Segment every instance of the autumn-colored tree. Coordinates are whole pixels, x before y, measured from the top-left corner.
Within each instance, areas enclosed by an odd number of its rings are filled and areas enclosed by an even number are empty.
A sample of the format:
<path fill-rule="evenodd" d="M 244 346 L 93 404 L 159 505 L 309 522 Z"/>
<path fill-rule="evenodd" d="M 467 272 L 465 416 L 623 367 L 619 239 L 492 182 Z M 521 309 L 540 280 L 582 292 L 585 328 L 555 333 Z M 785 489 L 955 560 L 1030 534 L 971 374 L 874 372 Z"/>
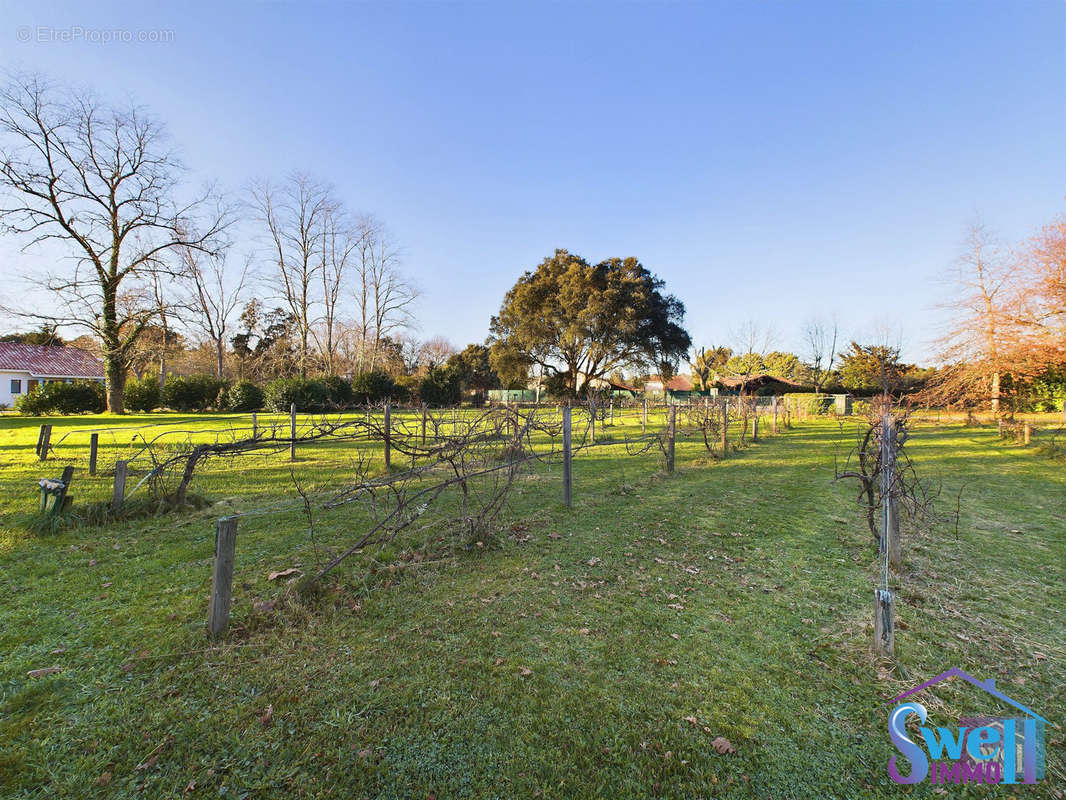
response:
<path fill-rule="evenodd" d="M 1020 261 L 1022 277 L 1018 300 L 1017 328 L 1019 333 L 1016 359 L 1022 361 L 1029 372 L 1037 374 L 1066 365 L 1066 217 L 1061 217 L 1042 230 L 1029 244 Z"/>
<path fill-rule="evenodd" d="M 997 242 L 985 226 L 975 223 L 968 232 L 964 254 L 957 261 L 950 273 L 955 295 L 946 306 L 952 314 L 951 326 L 940 342 L 942 359 L 945 365 L 931 389 L 930 401 L 940 403 L 957 403 L 970 407 L 987 405 L 997 414 L 1004 394 L 1005 376 L 1012 373 L 1017 366 L 1013 359 L 1017 334 L 1018 264 Z"/>

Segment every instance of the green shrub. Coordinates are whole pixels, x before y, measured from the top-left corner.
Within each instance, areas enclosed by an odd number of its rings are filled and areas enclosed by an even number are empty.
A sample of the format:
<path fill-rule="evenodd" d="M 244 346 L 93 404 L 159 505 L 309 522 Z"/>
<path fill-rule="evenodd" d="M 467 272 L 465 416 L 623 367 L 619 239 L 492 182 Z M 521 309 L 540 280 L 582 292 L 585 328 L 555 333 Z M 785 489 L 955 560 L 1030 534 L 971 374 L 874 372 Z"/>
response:
<path fill-rule="evenodd" d="M 229 410 L 236 412 L 249 412 L 261 410 L 264 403 L 264 393 L 257 385 L 248 381 L 241 381 L 230 386 L 226 394 L 226 405 Z"/>
<path fill-rule="evenodd" d="M 33 391 L 20 397 L 16 403 L 16 408 L 20 413 L 33 416 L 47 414 L 101 413 L 106 409 L 105 390 L 102 382 L 83 380 L 79 380 L 71 383 L 53 382 L 44 384 Z"/>
<path fill-rule="evenodd" d="M 124 404 L 127 411 L 142 412 L 151 411 L 161 405 L 161 393 L 158 381 L 154 376 L 148 376 L 140 380 L 132 379 L 127 382 L 124 392 Z"/>
<path fill-rule="evenodd" d="M 279 378 L 267 385 L 264 395 L 264 403 L 267 409 L 277 412 L 287 412 L 294 403 L 298 411 L 318 411 L 329 407 L 330 393 L 328 385 L 321 380 L 296 378 Z"/>
<path fill-rule="evenodd" d="M 217 408 L 221 382 L 216 377 L 209 375 L 194 375 L 185 377 L 172 377 L 168 379 L 162 388 L 162 397 L 163 405 L 174 410 L 186 412 L 193 411 L 202 412 L 213 406 Z"/>
<path fill-rule="evenodd" d="M 388 374 L 380 370 L 375 370 L 357 374 L 352 381 L 353 398 L 358 403 L 376 403 L 391 397 L 394 386 L 394 382 Z"/>
<path fill-rule="evenodd" d="M 395 399 L 401 402 L 418 402 L 420 398 L 419 392 L 421 383 L 421 378 L 413 375 L 402 375 L 395 379 L 392 395 Z"/>
<path fill-rule="evenodd" d="M 329 393 L 329 403 L 334 407 L 347 407 L 351 405 L 353 401 L 352 385 L 349 381 L 339 376 L 328 376 L 320 380 L 327 386 Z"/>
<path fill-rule="evenodd" d="M 432 406 L 458 405 L 461 396 L 459 376 L 452 370 L 437 367 L 429 370 L 421 382 L 419 391 L 422 402 Z"/>

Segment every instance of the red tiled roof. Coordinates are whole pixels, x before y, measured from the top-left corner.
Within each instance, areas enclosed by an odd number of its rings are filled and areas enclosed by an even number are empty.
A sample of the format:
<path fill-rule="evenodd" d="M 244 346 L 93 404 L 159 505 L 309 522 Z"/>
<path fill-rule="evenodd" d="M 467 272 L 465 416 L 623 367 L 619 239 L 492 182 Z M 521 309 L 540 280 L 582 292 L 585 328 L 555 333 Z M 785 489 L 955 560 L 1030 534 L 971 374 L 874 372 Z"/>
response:
<path fill-rule="evenodd" d="M 671 391 L 691 391 L 693 388 L 693 383 L 687 376 L 681 375 L 676 375 L 665 384 L 665 389 Z M 662 384 L 662 377 L 659 375 L 653 375 L 648 378 L 648 383 L 656 382 Z"/>
<path fill-rule="evenodd" d="M 0 342 L 0 370 L 13 370 L 29 372 L 31 375 L 45 377 L 96 378 L 104 378 L 104 369 L 101 361 L 86 351 L 72 347 L 33 345 L 9 342 Z"/>

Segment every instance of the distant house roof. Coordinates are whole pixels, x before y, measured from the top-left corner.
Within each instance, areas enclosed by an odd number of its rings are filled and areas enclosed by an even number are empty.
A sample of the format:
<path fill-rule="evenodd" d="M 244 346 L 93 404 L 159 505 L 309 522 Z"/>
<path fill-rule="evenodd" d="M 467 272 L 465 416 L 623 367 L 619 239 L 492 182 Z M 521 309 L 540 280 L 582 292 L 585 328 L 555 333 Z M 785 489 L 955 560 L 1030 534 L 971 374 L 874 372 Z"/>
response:
<path fill-rule="evenodd" d="M 617 380 L 609 379 L 607 381 L 610 386 L 615 389 L 637 393 L 641 390 L 636 387 Z"/>
<path fill-rule="evenodd" d="M 104 378 L 104 368 L 101 361 L 86 351 L 73 347 L 34 345 L 9 342 L 0 342 L 0 370 L 27 372 L 35 377 L 46 378 L 87 378 L 100 379 Z"/>
<path fill-rule="evenodd" d="M 681 392 L 693 391 L 693 382 L 685 375 L 676 375 L 664 384 L 661 375 L 651 375 L 646 382 L 646 386 L 653 384 L 663 387 L 666 391 Z"/>
<path fill-rule="evenodd" d="M 799 390 L 805 388 L 803 384 L 785 378 L 761 373 L 743 377 L 722 376 L 716 378 L 714 382 L 726 390 L 738 390 L 742 388 L 747 392 L 756 392 L 764 388 L 771 386 L 788 389 Z"/>

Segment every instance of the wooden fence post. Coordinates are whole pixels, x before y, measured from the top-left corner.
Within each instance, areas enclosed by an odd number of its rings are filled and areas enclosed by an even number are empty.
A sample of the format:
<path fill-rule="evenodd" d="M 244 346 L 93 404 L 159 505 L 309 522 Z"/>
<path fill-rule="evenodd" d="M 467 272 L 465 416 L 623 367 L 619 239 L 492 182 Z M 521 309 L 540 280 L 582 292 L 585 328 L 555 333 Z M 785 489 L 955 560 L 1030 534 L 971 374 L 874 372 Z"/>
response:
<path fill-rule="evenodd" d="M 99 433 L 92 433 L 90 437 L 89 473 L 90 476 L 95 476 L 97 471 L 98 453 Z"/>
<path fill-rule="evenodd" d="M 647 398 L 643 398 L 641 421 L 642 431 L 642 435 L 646 434 L 647 419 L 648 411 L 648 402 Z"/>
<path fill-rule="evenodd" d="M 722 414 L 721 431 L 721 443 L 722 459 L 726 458 L 727 454 L 728 440 L 728 422 L 729 404 L 727 399 L 723 399 L 721 403 Z"/>
<path fill-rule="evenodd" d="M 759 427 L 759 417 L 757 408 L 753 417 L 752 432 L 752 439 L 753 443 L 758 443 Z"/>
<path fill-rule="evenodd" d="M 391 403 L 386 402 L 384 413 L 384 459 L 386 473 L 391 469 Z"/>
<path fill-rule="evenodd" d="M 572 508 L 572 454 L 571 450 L 572 434 L 572 423 L 571 408 L 569 405 L 562 407 L 563 460 L 563 499 L 567 509 Z"/>
<path fill-rule="evenodd" d="M 238 519 L 234 517 L 223 517 L 217 521 L 211 599 L 209 606 L 208 631 L 210 638 L 216 638 L 224 632 L 228 624 L 232 601 L 232 583 L 235 560 L 235 549 Z"/>
<path fill-rule="evenodd" d="M 671 406 L 669 412 L 668 436 L 666 457 L 667 461 L 667 471 L 670 473 L 674 472 L 675 460 L 676 413 L 676 406 Z"/>
<path fill-rule="evenodd" d="M 882 418 L 881 450 L 882 472 L 882 500 L 885 504 L 884 527 L 884 546 L 888 552 L 883 554 L 894 569 L 899 570 L 901 566 L 901 545 L 898 512 L 898 488 L 896 484 L 896 473 L 897 441 L 894 423 L 891 414 L 885 414 Z"/>
<path fill-rule="evenodd" d="M 111 506 L 111 511 L 118 511 L 121 507 L 124 500 L 128 463 L 124 460 L 118 460 L 115 464 L 113 495 Z"/>
<path fill-rule="evenodd" d="M 258 433 L 257 412 L 251 412 L 251 418 L 253 434 L 253 438 L 257 438 Z"/>
<path fill-rule="evenodd" d="M 427 407 L 424 402 L 422 405 L 421 432 L 421 444 L 424 446 L 426 442 L 427 413 Z"/>
<path fill-rule="evenodd" d="M 296 434 L 297 430 L 296 413 L 296 406 L 293 402 L 290 407 L 290 461 L 296 461 Z"/>
<path fill-rule="evenodd" d="M 46 424 L 41 426 L 39 450 L 39 458 L 42 462 L 47 460 L 50 446 L 50 439 L 52 431 L 52 424 Z"/>
<path fill-rule="evenodd" d="M 778 398 L 776 394 L 772 398 L 772 434 L 778 434 Z"/>
<path fill-rule="evenodd" d="M 883 657 L 892 658 L 894 654 L 894 617 L 893 598 L 890 591 L 875 588 L 874 634 L 873 643 L 873 649 L 876 654 Z"/>
<path fill-rule="evenodd" d="M 595 401 L 590 398 L 589 402 L 590 422 L 590 441 L 595 444 L 596 438 L 596 408 Z"/>
<path fill-rule="evenodd" d="M 610 426 L 614 426 L 615 422 L 613 398 L 610 402 Z"/>
<path fill-rule="evenodd" d="M 1023 424 L 1023 444 L 1027 447 L 1030 443 L 1031 439 L 1032 427 L 1030 421 L 1025 421 Z"/>

